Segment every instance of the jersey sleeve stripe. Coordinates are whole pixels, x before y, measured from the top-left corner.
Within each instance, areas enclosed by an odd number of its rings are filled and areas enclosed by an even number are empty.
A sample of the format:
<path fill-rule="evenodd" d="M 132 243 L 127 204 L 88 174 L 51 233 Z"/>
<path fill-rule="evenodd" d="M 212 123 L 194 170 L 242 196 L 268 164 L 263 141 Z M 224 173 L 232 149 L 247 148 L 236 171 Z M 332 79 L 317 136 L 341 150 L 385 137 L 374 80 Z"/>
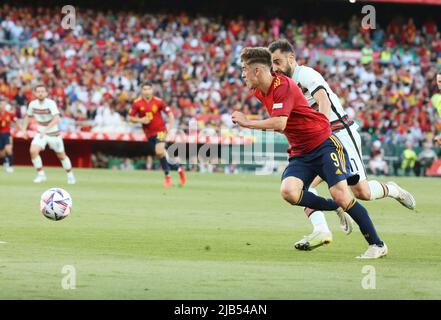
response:
<path fill-rule="evenodd" d="M 311 92 L 311 96 L 314 96 L 315 93 L 321 89 L 324 89 L 326 92 L 326 88 L 323 86 L 321 85 L 316 88 Z"/>

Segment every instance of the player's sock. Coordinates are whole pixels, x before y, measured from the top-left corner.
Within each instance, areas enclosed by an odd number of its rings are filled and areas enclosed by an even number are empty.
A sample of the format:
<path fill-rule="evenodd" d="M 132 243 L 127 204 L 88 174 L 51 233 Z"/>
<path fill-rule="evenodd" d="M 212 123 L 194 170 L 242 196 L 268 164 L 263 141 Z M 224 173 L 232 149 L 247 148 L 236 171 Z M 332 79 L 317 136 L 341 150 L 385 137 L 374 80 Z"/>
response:
<path fill-rule="evenodd" d="M 70 160 L 69 157 L 66 156 L 63 160 L 60 160 L 61 163 L 66 172 L 70 172 L 72 169 L 72 165 Z"/>
<path fill-rule="evenodd" d="M 381 199 L 381 198 L 390 197 L 395 199 L 398 198 L 399 194 L 399 190 L 398 189 L 395 185 L 387 183 L 378 182 L 378 181 L 373 180 L 368 182 L 370 190 L 371 196 L 370 200 Z"/>
<path fill-rule="evenodd" d="M 160 163 L 165 175 L 168 176 L 169 174 L 169 165 L 167 160 L 165 156 L 161 158 L 160 159 Z"/>
<path fill-rule="evenodd" d="M 309 219 L 312 223 L 314 230 L 312 231 L 317 232 L 315 231 L 330 233 L 330 232 L 324 213 L 321 211 L 314 211 L 309 215 Z"/>
<path fill-rule="evenodd" d="M 317 232 L 315 231 L 330 233 L 330 232 L 324 213 L 321 211 L 317 211 L 309 208 L 305 208 L 305 213 L 308 217 L 313 226 L 314 230 L 312 231 Z M 312 187 L 309 187 L 308 191 L 312 192 L 313 194 L 318 195 L 318 193 L 316 189 Z"/>
<path fill-rule="evenodd" d="M 318 196 L 317 196 L 311 192 L 302 190 L 302 192 L 300 196 L 300 200 L 295 204 L 297 205 L 323 211 L 332 211 L 336 210 L 339 206 L 334 200 L 330 199 L 326 199 L 322 197 Z"/>
<path fill-rule="evenodd" d="M 43 173 L 44 174 L 43 168 L 42 161 L 40 156 L 38 156 L 33 159 L 31 159 L 32 162 L 34 167 L 39 173 Z"/>
<path fill-rule="evenodd" d="M 363 206 L 353 199 L 351 203 L 345 211 L 347 212 L 358 225 L 362 233 L 369 245 L 375 244 L 381 246 L 383 245 L 383 241 L 379 237 L 374 226 L 372 221 L 367 211 Z"/>
<path fill-rule="evenodd" d="M 8 155 L 6 156 L 5 157 L 5 162 L 7 165 L 8 166 L 12 166 L 13 163 L 13 159 L 12 155 Z"/>
<path fill-rule="evenodd" d="M 383 198 L 387 196 L 386 190 L 385 189 L 383 185 L 385 185 L 384 184 L 375 180 L 370 180 L 372 181 L 368 181 L 368 183 L 370 191 L 370 200 L 382 199 Z"/>
<path fill-rule="evenodd" d="M 387 191 L 385 191 L 387 197 L 390 197 L 396 199 L 399 197 L 399 190 L 395 185 L 388 183 L 383 183 L 384 186 Z"/>
<path fill-rule="evenodd" d="M 176 163 L 177 164 L 172 164 L 168 162 L 168 165 L 171 170 L 178 171 L 180 167 L 180 164 Z"/>

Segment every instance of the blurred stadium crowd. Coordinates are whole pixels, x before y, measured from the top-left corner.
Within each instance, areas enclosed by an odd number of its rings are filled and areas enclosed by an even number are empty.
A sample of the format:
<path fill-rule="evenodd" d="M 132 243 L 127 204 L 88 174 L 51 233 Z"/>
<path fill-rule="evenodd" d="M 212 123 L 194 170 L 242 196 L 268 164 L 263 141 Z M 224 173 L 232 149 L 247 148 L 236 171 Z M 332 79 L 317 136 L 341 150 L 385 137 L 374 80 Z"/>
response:
<path fill-rule="evenodd" d="M 266 20 L 250 20 L 243 17 L 232 19 L 188 15 L 184 13 L 174 15 L 119 13 L 85 10 L 77 17 L 75 30 L 64 30 L 61 26 L 62 13 L 48 8 L 15 7 L 0 5 L 0 95 L 5 96 L 20 118 L 32 94 L 32 85 L 41 80 L 49 86 L 51 96 L 63 111 L 61 126 L 64 131 L 128 132 L 136 129 L 125 121 L 131 103 L 138 94 L 140 81 L 153 81 L 158 94 L 172 107 L 177 120 L 176 125 L 185 130 L 192 121 L 197 122 L 200 128 L 209 128 L 215 133 L 221 128 L 233 128 L 229 115 L 233 109 L 239 109 L 260 118 L 266 114 L 258 102 L 244 89 L 238 57 L 243 46 L 265 46 L 275 39 L 286 38 L 296 45 L 298 63 L 312 66 L 321 72 L 341 99 L 350 117 L 358 121 L 368 140 L 379 140 L 387 144 L 404 144 L 409 141 L 422 146 L 425 139 L 441 131 L 440 115 L 431 100 L 438 90 L 434 81 L 437 69 L 441 64 L 441 38 L 438 22 L 428 19 L 417 26 L 412 19 L 405 20 L 398 18 L 385 25 L 377 25 L 375 30 L 361 29 L 360 17 L 354 17 L 348 21 L 330 23 L 283 21 L 277 18 Z M 361 50 L 361 59 L 321 59 L 324 49 L 348 49 Z"/>

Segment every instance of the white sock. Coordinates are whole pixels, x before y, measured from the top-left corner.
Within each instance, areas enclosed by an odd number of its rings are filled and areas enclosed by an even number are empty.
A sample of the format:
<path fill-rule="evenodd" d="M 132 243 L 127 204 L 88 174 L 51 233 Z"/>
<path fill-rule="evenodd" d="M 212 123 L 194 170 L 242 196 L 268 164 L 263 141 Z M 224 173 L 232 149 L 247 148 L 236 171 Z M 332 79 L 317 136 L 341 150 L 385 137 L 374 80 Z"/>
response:
<path fill-rule="evenodd" d="M 42 168 L 43 167 L 42 164 L 42 160 L 40 156 L 39 155 L 33 159 L 31 159 L 32 162 L 34 167 L 39 173 L 40 174 L 44 174 L 44 172 Z"/>
<path fill-rule="evenodd" d="M 368 183 L 370 191 L 370 200 L 380 199 L 385 197 L 386 196 L 383 184 L 375 180 L 370 180 L 372 181 L 368 181 Z"/>
<path fill-rule="evenodd" d="M 324 213 L 321 211 L 314 211 L 309 217 L 309 219 L 313 225 L 314 229 L 314 233 L 315 231 L 326 232 L 330 232 Z"/>
<path fill-rule="evenodd" d="M 399 197 L 399 189 L 395 186 L 391 184 L 387 183 L 385 184 L 388 190 L 388 194 L 387 196 L 395 199 Z"/>
<path fill-rule="evenodd" d="M 69 157 L 66 156 L 63 160 L 60 161 L 64 169 L 68 172 L 72 169 L 71 161 L 70 161 Z"/>
<path fill-rule="evenodd" d="M 330 232 L 324 213 L 321 211 L 315 211 L 308 217 L 312 224 L 314 229 L 314 233 L 315 231 L 326 232 Z M 308 190 L 308 191 L 316 195 L 318 195 L 318 193 L 316 189 L 312 187 L 311 186 Z"/>

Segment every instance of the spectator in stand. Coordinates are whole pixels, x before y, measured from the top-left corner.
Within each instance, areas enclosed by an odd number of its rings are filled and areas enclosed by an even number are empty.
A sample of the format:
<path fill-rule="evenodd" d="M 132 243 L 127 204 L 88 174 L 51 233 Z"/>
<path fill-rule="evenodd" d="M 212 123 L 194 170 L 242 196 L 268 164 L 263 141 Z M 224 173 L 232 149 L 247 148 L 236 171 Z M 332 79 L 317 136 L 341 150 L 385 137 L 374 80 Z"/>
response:
<path fill-rule="evenodd" d="M 369 164 L 369 168 L 373 174 L 377 176 L 382 175 L 387 175 L 388 173 L 388 165 L 386 161 L 384 159 L 384 151 L 381 146 L 381 141 L 377 140 L 373 143 L 370 157 Z"/>
<path fill-rule="evenodd" d="M 413 143 L 411 142 L 407 142 L 406 145 L 406 149 L 403 151 L 402 158 L 401 168 L 406 176 L 410 176 L 410 172 L 414 170 L 415 164 L 418 158 L 416 153 L 413 149 Z"/>
<path fill-rule="evenodd" d="M 437 160 L 437 155 L 433 149 L 431 143 L 427 142 L 426 141 L 423 145 L 423 149 L 418 155 L 418 159 L 415 165 L 414 171 L 416 176 L 420 176 L 421 174 L 426 177 L 426 171 L 433 163 L 433 162 Z"/>
<path fill-rule="evenodd" d="M 184 130 L 188 129 L 188 119 L 194 119 L 203 127 L 207 125 L 206 119 L 219 118 L 239 104 L 243 111 L 260 118 L 265 112 L 253 97 L 244 93 L 239 68 L 239 53 L 245 45 L 263 46 L 275 39 L 286 37 L 295 40 L 299 62 L 318 69 L 345 103 L 345 108 L 354 110 L 354 118 L 362 121 L 362 130 L 376 134 L 382 140 L 394 138 L 399 142 L 407 140 L 407 128 L 412 127 L 413 119 L 418 119 L 421 131 L 424 135 L 441 131 L 441 118 L 435 115 L 429 101 L 437 91 L 433 83 L 434 70 L 441 57 L 441 39 L 436 21 L 429 17 L 419 27 L 411 19 L 402 21 L 395 19 L 372 30 L 360 30 L 360 18 L 354 15 L 343 28 L 337 21 L 324 23 L 276 19 L 253 20 L 238 16 L 232 19 L 200 16 L 191 17 L 187 14 L 159 14 L 124 12 L 110 13 L 91 10 L 82 10 L 81 21 L 74 30 L 68 32 L 58 25 L 62 14 L 54 8 L 23 6 L 11 6 L 1 3 L 0 8 L 0 39 L 8 41 L 0 49 L 0 94 L 5 96 L 21 116 L 20 108 L 32 98 L 32 85 L 38 82 L 46 83 L 63 111 L 67 110 L 75 121 L 79 130 L 89 128 L 94 119 L 102 117 L 100 106 L 107 104 L 114 106 L 116 112 L 125 117 L 141 80 L 161 84 L 159 93 L 174 110 L 176 121 Z M 362 61 L 321 63 L 322 48 L 362 49 Z M 128 132 L 129 128 L 116 124 L 117 130 Z M 373 50 L 380 52 L 380 61 L 374 59 Z"/>

